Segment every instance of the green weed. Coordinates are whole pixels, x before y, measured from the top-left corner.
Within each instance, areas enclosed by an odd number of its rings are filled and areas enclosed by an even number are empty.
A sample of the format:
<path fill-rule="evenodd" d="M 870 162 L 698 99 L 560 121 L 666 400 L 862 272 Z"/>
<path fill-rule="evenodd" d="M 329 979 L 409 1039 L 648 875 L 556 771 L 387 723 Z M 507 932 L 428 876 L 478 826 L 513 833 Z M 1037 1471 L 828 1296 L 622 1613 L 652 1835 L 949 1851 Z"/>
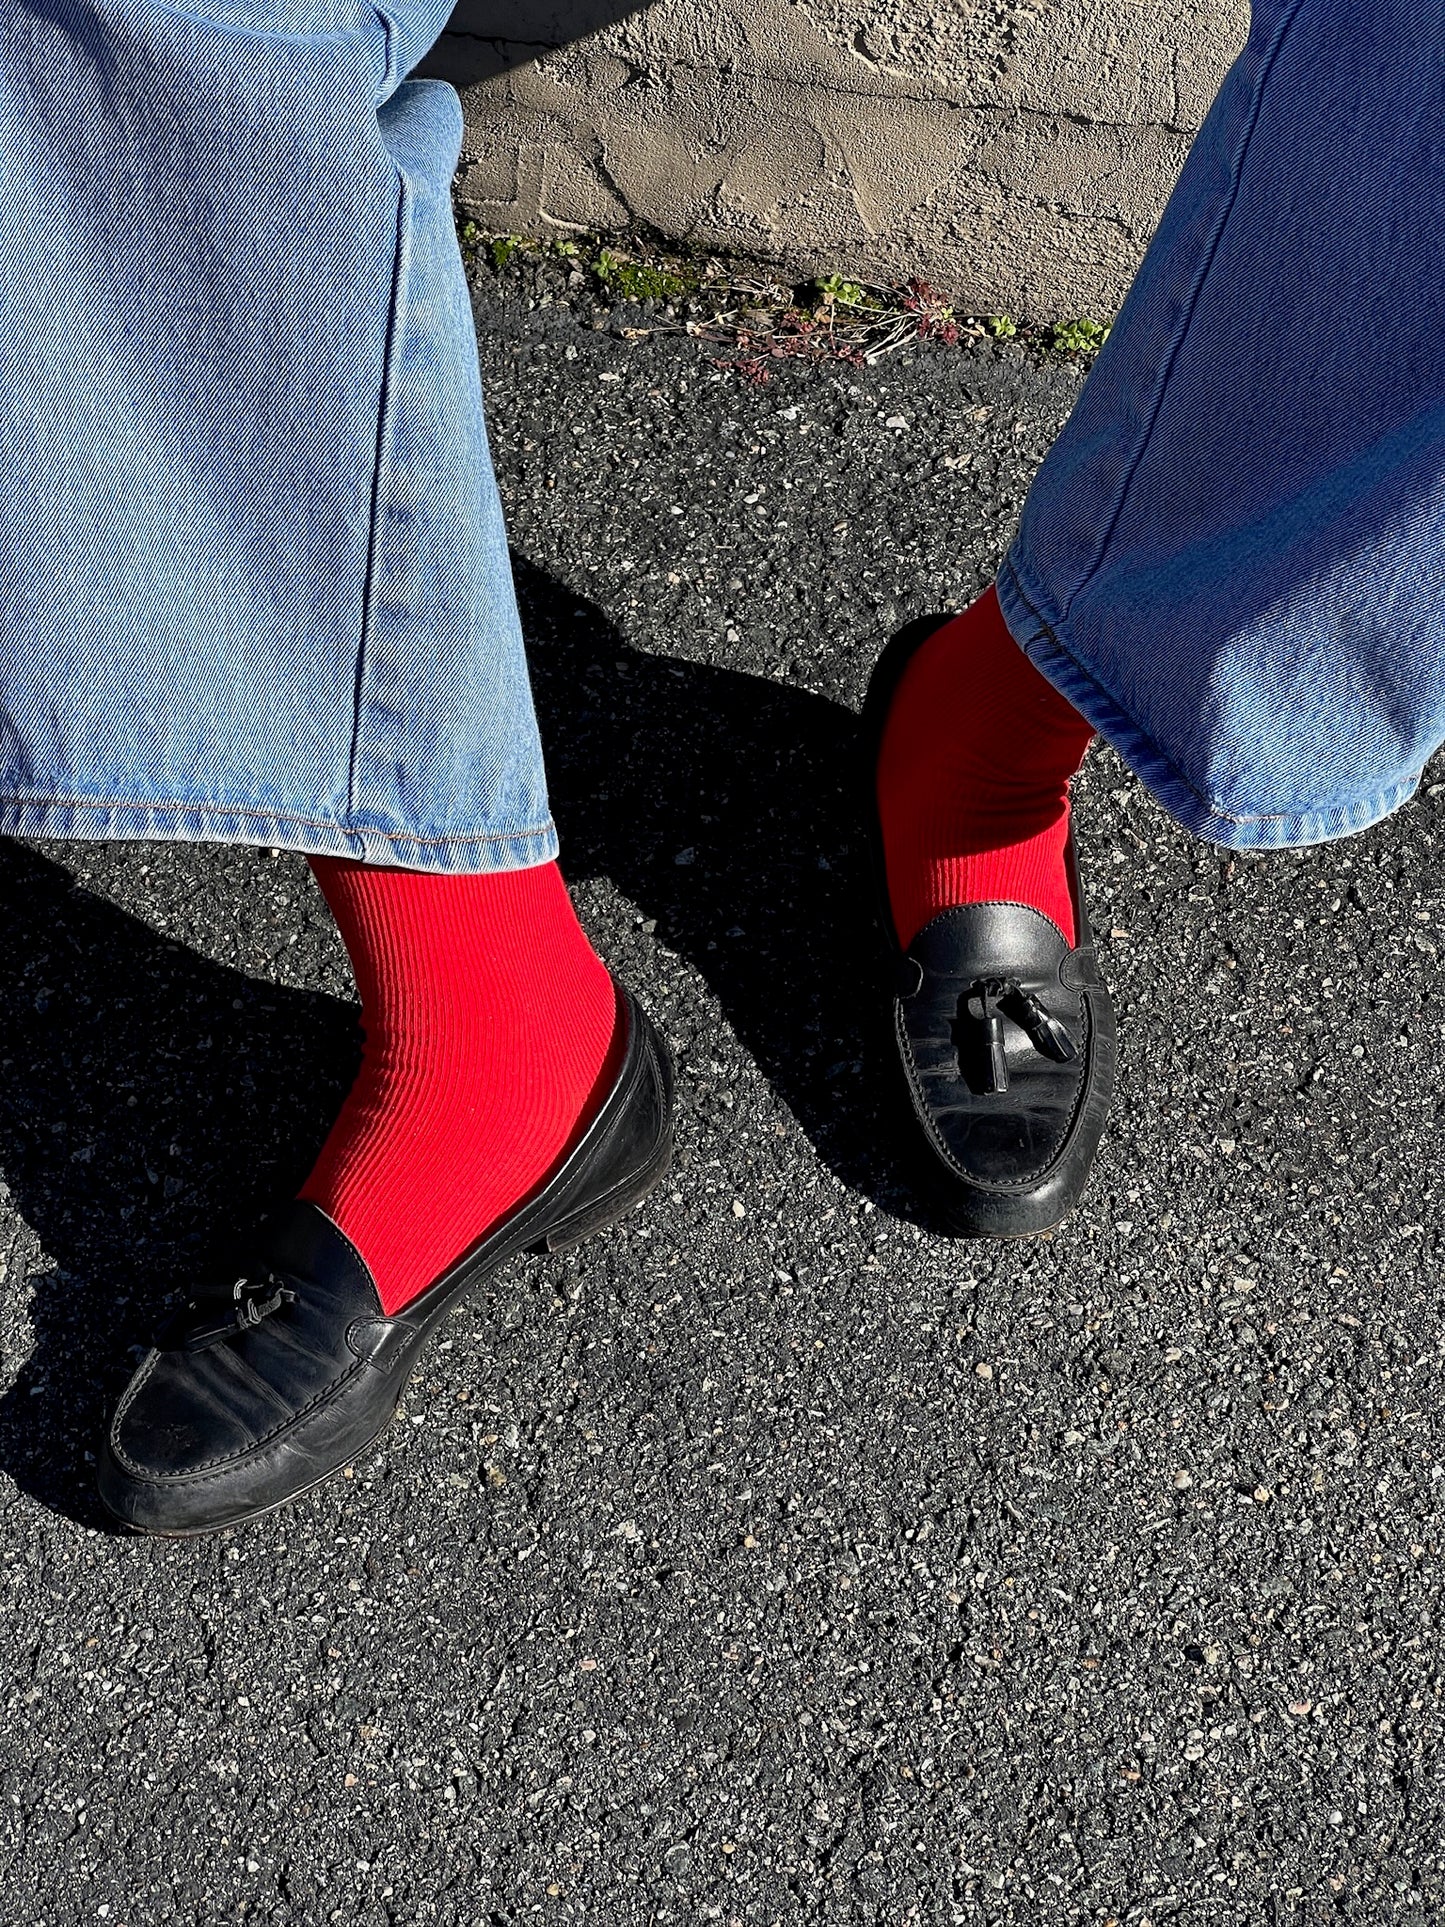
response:
<path fill-rule="evenodd" d="M 820 277 L 814 283 L 824 302 L 843 307 L 856 307 L 862 304 L 865 298 L 865 291 L 863 287 L 836 274 Z"/>
<path fill-rule="evenodd" d="M 608 289 L 630 301 L 673 301 L 691 292 L 699 285 L 697 276 L 669 269 L 632 262 L 604 247 L 593 262 L 594 272 Z"/>
<path fill-rule="evenodd" d="M 1051 346 L 1055 352 L 1097 352 L 1108 335 L 1109 328 L 1084 316 L 1071 321 L 1055 324 L 1051 332 Z"/>

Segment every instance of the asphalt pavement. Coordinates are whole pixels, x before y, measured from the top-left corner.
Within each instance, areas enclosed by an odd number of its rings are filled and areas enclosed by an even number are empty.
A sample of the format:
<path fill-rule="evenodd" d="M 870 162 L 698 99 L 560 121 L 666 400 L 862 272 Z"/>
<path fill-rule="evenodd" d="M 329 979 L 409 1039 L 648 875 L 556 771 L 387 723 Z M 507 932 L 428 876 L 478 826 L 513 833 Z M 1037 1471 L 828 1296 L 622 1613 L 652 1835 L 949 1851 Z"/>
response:
<path fill-rule="evenodd" d="M 915 349 L 867 367 L 781 363 L 757 385 L 674 334 L 629 339 L 581 311 L 482 292 L 483 374 L 570 883 L 594 940 L 664 1027 L 679 1061 L 678 1161 L 670 1181 L 628 1220 L 561 1258 L 520 1260 L 452 1320 L 383 1441 L 345 1476 L 253 1527 L 182 1545 L 112 1535 L 92 1498 L 94 1438 L 155 1317 L 201 1255 L 303 1176 L 353 1070 L 357 1043 L 346 960 L 300 857 L 189 845 L 8 844 L 0 856 L 0 1513 L 0 1920 L 40 1927 L 617 1924 L 923 1923 L 1429 1923 L 1442 1916 L 1440 1144 L 1445 1123 L 1445 784 L 1365 835 L 1308 852 L 1236 860 L 1177 829 L 1107 751 L 1092 754 L 1076 795 L 1086 886 L 1120 1020 L 1123 1068 L 1111 1126 L 1083 1207 L 1050 1238 L 995 1246 L 941 1237 L 911 1189 L 879 1091 L 877 971 L 850 758 L 866 672 L 889 632 L 984 585 L 1083 373 L 1003 345 Z"/>

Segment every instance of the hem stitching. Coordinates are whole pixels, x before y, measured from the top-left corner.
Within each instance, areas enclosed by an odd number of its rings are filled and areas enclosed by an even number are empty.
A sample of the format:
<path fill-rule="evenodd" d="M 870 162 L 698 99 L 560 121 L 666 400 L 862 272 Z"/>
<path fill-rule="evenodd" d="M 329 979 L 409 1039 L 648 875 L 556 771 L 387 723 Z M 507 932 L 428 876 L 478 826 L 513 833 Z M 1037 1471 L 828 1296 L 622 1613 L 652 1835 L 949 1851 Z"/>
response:
<path fill-rule="evenodd" d="M 1363 805 L 1375 809 L 1403 791 L 1407 796 L 1422 778 L 1423 768 L 1407 774 L 1389 786 L 1343 801 L 1312 801 L 1268 811 L 1240 814 L 1231 812 L 1202 792 L 1181 770 L 1146 727 L 1141 724 L 1110 690 L 1106 689 L 1080 661 L 1044 617 L 1024 586 L 1017 564 L 1008 557 L 999 574 L 1007 573 L 1014 591 L 1037 625 L 1040 639 L 1057 652 L 1106 703 L 1147 748 L 1171 779 L 1190 795 L 1211 819 L 1243 828 L 1253 824 L 1291 822 L 1332 812 L 1356 810 Z"/>
<path fill-rule="evenodd" d="M 456 835 L 429 836 L 372 825 L 351 823 L 243 806 L 213 805 L 166 800 L 155 801 L 0 792 L 0 815 L 6 811 L 58 809 L 113 813 L 159 814 L 215 822 L 236 818 L 263 824 L 285 825 L 298 829 L 310 829 L 348 836 L 379 836 L 391 841 L 440 846 L 452 844 L 495 843 L 544 838 L 555 833 L 555 821 L 550 816 L 539 824 L 494 832 L 475 831 Z"/>

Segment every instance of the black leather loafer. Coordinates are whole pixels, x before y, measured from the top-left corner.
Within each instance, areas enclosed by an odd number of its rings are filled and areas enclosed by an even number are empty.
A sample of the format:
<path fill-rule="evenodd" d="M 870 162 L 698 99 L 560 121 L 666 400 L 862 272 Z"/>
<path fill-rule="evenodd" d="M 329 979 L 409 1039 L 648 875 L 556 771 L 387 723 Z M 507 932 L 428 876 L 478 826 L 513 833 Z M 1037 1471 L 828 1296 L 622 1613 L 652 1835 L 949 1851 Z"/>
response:
<path fill-rule="evenodd" d="M 366 1264 L 332 1220 L 310 1203 L 292 1202 L 266 1222 L 245 1274 L 228 1287 L 201 1291 L 158 1335 L 119 1403 L 99 1454 L 97 1483 L 106 1508 L 122 1525 L 149 1533 L 188 1537 L 254 1518 L 279 1506 L 338 1470 L 375 1440 L 391 1419 L 419 1354 L 441 1321 L 475 1285 L 524 1248 L 564 1249 L 617 1218 L 653 1188 L 669 1167 L 672 1149 L 672 1068 L 665 1044 L 631 995 L 619 985 L 619 1021 L 625 1025 L 616 1079 L 592 1122 L 547 1177 L 475 1246 L 394 1316 L 386 1316 Z"/>
<path fill-rule="evenodd" d="M 929 921 L 904 950 L 892 922 L 876 797 L 876 765 L 888 708 L 909 659 L 941 622 L 937 617 L 914 624 L 893 639 L 873 672 L 863 713 L 863 771 L 879 918 L 893 970 L 893 1045 L 916 1130 L 910 1130 L 920 1172 L 949 1228 L 961 1236 L 1028 1236 L 1054 1227 L 1072 1209 L 1083 1191 L 1105 1122 L 1114 1084 L 1116 1057 L 1115 1025 L 1083 902 L 1072 830 L 1066 847 L 1079 941 L 1072 947 L 1052 919 L 1023 903 L 995 902 L 950 908 Z"/>

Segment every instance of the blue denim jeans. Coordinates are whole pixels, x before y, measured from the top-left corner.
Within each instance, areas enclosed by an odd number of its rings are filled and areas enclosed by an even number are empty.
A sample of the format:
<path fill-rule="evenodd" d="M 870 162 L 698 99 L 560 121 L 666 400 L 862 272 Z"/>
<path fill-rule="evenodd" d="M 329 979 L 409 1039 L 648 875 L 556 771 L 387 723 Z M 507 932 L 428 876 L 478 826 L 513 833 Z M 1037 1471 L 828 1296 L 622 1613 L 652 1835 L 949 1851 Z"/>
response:
<path fill-rule="evenodd" d="M 445 81 L 404 79 L 441 30 L 449 0 L 193 0 L 12 0 L 0 23 L 0 817 L 0 831 L 44 837 L 183 838 L 258 843 L 448 872 L 514 868 L 550 859 L 556 848 L 483 416 L 473 320 L 449 202 L 462 128 L 458 94 Z"/>
<path fill-rule="evenodd" d="M 1408 799 L 1445 728 L 1445 8 L 1439 0 L 1256 0 L 1251 35 L 1198 137 L 1141 270 L 1065 429 L 1037 476 L 998 586 L 1007 625 L 1034 662 L 1115 746 L 1170 812 L 1192 831 L 1234 849 L 1300 846 L 1359 830 Z"/>

